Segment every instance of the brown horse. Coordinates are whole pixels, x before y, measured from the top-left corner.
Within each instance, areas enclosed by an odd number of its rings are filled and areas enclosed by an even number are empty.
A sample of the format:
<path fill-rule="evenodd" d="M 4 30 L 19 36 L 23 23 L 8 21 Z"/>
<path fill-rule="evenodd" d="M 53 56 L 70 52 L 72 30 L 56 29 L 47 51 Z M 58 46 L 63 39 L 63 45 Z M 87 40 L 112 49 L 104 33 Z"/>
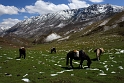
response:
<path fill-rule="evenodd" d="M 73 67 L 72 62 L 73 58 L 75 60 L 80 60 L 79 68 L 83 68 L 82 65 L 83 61 L 86 60 L 87 60 L 87 65 L 89 69 L 91 64 L 92 63 L 90 58 L 83 50 L 77 51 L 73 50 L 73 51 L 68 52 L 66 58 L 66 66 L 68 66 L 69 60 L 70 58 L 70 65 L 72 69 Z"/>
<path fill-rule="evenodd" d="M 19 58 L 24 57 L 25 60 L 26 55 L 26 51 L 24 47 L 20 47 L 19 50 Z"/>
<path fill-rule="evenodd" d="M 99 62 L 101 54 L 104 52 L 105 52 L 103 48 L 98 48 L 93 51 L 96 53 L 96 58 Z"/>

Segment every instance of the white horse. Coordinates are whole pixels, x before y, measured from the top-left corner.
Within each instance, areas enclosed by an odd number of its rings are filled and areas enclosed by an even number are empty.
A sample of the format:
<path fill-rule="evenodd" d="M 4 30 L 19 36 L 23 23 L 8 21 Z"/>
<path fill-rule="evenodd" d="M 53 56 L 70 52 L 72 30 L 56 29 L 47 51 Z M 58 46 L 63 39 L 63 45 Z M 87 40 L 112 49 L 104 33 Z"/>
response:
<path fill-rule="evenodd" d="M 98 48 L 93 51 L 96 53 L 96 57 L 99 62 L 100 58 L 101 54 L 105 52 L 103 48 Z"/>

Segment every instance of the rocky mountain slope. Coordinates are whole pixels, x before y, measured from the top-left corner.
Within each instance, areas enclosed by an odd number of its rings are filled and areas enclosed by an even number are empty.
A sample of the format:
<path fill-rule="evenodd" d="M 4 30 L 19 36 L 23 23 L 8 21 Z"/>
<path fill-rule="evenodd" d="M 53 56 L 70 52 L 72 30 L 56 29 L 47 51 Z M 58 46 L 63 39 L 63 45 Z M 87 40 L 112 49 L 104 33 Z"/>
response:
<path fill-rule="evenodd" d="M 123 26 L 124 16 L 124 14 L 122 13 L 118 15 L 120 16 L 113 16 L 116 15 L 118 13 L 123 11 L 124 9 L 124 7 L 120 6 L 118 6 L 107 4 L 103 5 L 99 4 L 95 4 L 85 8 L 75 9 L 69 10 L 65 10 L 53 13 L 49 13 L 47 14 L 34 17 L 30 18 L 18 23 L 14 26 L 5 32 L 2 36 L 4 37 L 8 37 L 8 36 L 13 38 L 13 36 L 17 38 L 20 38 L 29 39 L 34 42 L 38 42 L 41 43 L 48 39 L 45 39 L 52 34 L 55 33 L 54 36 L 57 37 L 61 38 L 65 37 L 63 38 L 69 37 L 70 32 L 71 33 L 80 32 L 78 31 L 83 31 L 82 36 L 91 34 L 95 32 L 96 31 L 103 30 L 101 31 L 106 31 L 112 28 L 119 26 Z"/>

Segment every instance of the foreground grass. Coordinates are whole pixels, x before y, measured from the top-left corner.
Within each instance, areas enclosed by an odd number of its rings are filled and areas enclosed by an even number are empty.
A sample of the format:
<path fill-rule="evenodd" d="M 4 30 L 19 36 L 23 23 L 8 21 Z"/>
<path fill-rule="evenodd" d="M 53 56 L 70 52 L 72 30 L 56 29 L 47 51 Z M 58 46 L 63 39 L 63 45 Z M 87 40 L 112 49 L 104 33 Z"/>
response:
<path fill-rule="evenodd" d="M 123 42 L 124 40 L 123 36 L 113 35 L 106 35 L 102 36 L 102 34 L 100 37 L 96 35 L 94 38 L 93 36 L 80 38 L 77 40 L 72 38 L 72 40 L 65 41 L 61 42 L 55 42 L 48 44 L 37 45 L 33 47 L 29 48 L 26 48 L 27 52 L 26 51 L 27 54 L 26 59 L 20 58 L 22 59 L 17 59 L 15 58 L 19 56 L 18 49 L 19 48 L 10 48 L 4 47 L 0 48 L 0 83 L 25 83 L 24 78 L 31 83 L 109 83 L 122 83 L 124 80 L 123 70 L 124 66 L 123 62 L 124 62 L 123 58 L 124 58 L 123 53 L 124 55 L 124 46 Z M 77 68 L 79 63 L 79 61 L 73 61 L 74 66 L 75 68 L 74 69 L 70 69 L 66 68 L 65 63 L 65 56 L 69 50 L 78 49 L 78 50 L 82 49 L 93 59 L 95 58 L 95 54 L 93 50 L 98 47 L 102 47 L 105 48 L 105 53 L 101 56 L 101 60 L 99 61 L 92 61 L 92 64 L 90 69 L 79 69 Z M 50 54 L 50 48 L 54 45 L 57 49 L 57 54 Z M 86 66 L 86 61 L 84 61 L 83 65 Z"/>

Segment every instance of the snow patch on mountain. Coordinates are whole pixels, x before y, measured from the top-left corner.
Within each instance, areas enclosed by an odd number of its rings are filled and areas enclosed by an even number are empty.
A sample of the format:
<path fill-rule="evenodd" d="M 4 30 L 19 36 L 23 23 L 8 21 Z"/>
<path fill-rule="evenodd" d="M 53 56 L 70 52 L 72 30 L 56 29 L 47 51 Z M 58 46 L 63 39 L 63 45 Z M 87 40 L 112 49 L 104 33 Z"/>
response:
<path fill-rule="evenodd" d="M 123 6 L 111 5 L 113 7 L 114 11 L 114 12 L 118 12 L 123 10 L 124 8 L 124 6 Z"/>
<path fill-rule="evenodd" d="M 51 33 L 53 34 L 48 35 L 45 40 L 47 42 L 53 41 L 53 40 L 61 38 L 61 36 L 55 33 Z"/>
<path fill-rule="evenodd" d="M 69 36 L 62 38 L 57 40 L 57 41 L 61 41 L 64 40 L 69 39 L 70 36 Z"/>
<path fill-rule="evenodd" d="M 3 29 L 0 28 L 0 32 L 3 32 Z"/>
<path fill-rule="evenodd" d="M 61 23 L 56 27 L 60 27 L 60 28 L 66 25 L 62 23 Z"/>

